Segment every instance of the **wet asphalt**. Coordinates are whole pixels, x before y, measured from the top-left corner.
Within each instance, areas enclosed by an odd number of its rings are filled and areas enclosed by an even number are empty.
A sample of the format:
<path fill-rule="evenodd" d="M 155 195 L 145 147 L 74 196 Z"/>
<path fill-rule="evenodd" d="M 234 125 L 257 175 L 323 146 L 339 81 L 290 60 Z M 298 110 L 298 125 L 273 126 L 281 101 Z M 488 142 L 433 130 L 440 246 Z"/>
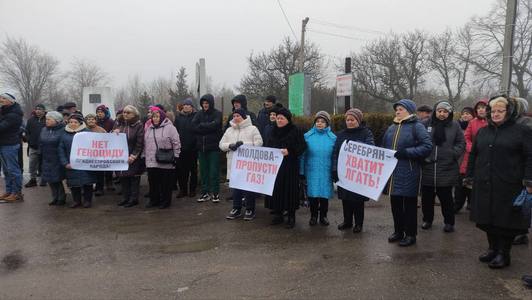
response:
<path fill-rule="evenodd" d="M 336 199 L 332 200 L 329 214 L 330 226 L 308 226 L 309 210 L 302 207 L 297 213 L 297 226 L 292 230 L 269 225 L 270 216 L 260 199 L 257 204 L 257 218 L 250 222 L 239 220 L 228 221 L 224 218 L 231 208 L 231 201 L 197 203 L 194 198 L 174 199 L 170 210 L 147 209 L 142 205 L 128 209 L 115 206 L 119 197 L 112 192 L 95 199 L 93 208 L 89 209 L 47 206 L 50 196 L 47 186 L 24 189 L 25 202 L 0 205 L 0 299 L 532 299 L 532 291 L 521 284 L 520 277 L 526 273 L 532 273 L 532 251 L 529 245 L 515 246 L 512 251 L 512 266 L 502 270 L 491 270 L 476 258 L 487 246 L 484 235 L 468 219 L 468 214 L 463 211 L 456 217 L 456 233 L 444 234 L 440 207 L 436 206 L 436 219 L 431 230 L 419 230 L 417 245 L 407 248 L 387 243 L 387 237 L 393 230 L 389 200 L 384 197 L 378 202 L 367 203 L 363 233 L 339 232 L 336 227 L 342 220 L 341 203 Z M 228 194 L 224 187 L 222 199 Z M 142 192 L 147 188 L 143 181 Z M 0 191 L 4 188 L 2 179 Z"/>

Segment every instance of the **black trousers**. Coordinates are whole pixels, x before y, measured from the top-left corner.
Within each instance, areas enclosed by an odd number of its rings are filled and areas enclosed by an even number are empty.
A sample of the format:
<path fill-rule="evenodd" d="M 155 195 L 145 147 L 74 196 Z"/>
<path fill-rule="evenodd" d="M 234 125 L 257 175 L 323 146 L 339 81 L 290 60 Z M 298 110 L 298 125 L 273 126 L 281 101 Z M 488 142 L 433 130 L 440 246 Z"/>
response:
<path fill-rule="evenodd" d="M 417 197 L 391 196 L 391 207 L 393 216 L 395 233 L 404 234 L 406 233 L 407 236 L 417 236 Z"/>
<path fill-rule="evenodd" d="M 464 179 L 464 175 L 460 175 L 459 180 L 459 184 L 455 186 L 454 191 L 454 207 L 455 211 L 459 211 L 464 205 L 467 202 L 469 206 L 471 195 L 471 189 L 467 188 L 462 185 L 462 180 Z"/>
<path fill-rule="evenodd" d="M 442 214 L 444 218 L 444 224 L 449 224 L 454 226 L 455 222 L 454 205 L 452 193 L 453 186 L 446 187 L 442 187 L 422 186 L 422 203 L 423 221 L 425 222 L 432 223 L 434 219 L 434 208 L 435 198 L 437 195 L 441 204 L 441 208 Z"/>
<path fill-rule="evenodd" d="M 81 187 L 72 187 L 70 188 L 72 193 L 73 201 L 76 203 L 81 203 L 82 201 L 82 195 L 83 197 L 83 202 L 86 203 L 90 203 L 92 202 L 93 192 L 93 186 L 91 185 L 85 185 Z"/>
<path fill-rule="evenodd" d="M 343 212 L 344 220 L 344 224 L 353 224 L 353 216 L 354 218 L 354 224 L 362 226 L 364 221 L 364 212 L 365 204 L 363 200 L 342 200 Z"/>
<path fill-rule="evenodd" d="M 137 204 L 139 201 L 140 178 L 140 177 L 141 176 L 132 176 L 128 177 L 120 177 L 120 181 L 121 185 L 122 193 L 123 200 L 128 203 L 132 203 Z"/>
<path fill-rule="evenodd" d="M 172 176 L 173 169 L 149 168 L 147 169 L 148 173 L 149 189 L 150 202 L 152 205 L 167 206 L 171 205 L 172 191 Z"/>
<path fill-rule="evenodd" d="M 513 235 L 503 235 L 488 231 L 487 233 L 487 237 L 489 246 L 489 249 L 497 251 L 497 252 L 509 255 L 511 250 L 513 240 L 514 240 L 515 236 Z"/>
<path fill-rule="evenodd" d="M 187 194 L 191 193 L 196 191 L 198 179 L 197 170 L 197 161 L 198 155 L 197 151 L 192 151 L 188 150 L 186 151 L 182 151 L 178 160 L 177 171 L 177 178 L 179 185 L 180 192 Z"/>
<path fill-rule="evenodd" d="M 55 182 L 53 183 L 48 183 L 48 184 L 50 187 L 52 194 L 53 201 L 59 202 L 60 203 L 64 203 L 65 201 L 66 196 L 64 187 L 62 182 Z"/>
<path fill-rule="evenodd" d="M 95 191 L 103 191 L 105 185 L 109 188 L 113 186 L 113 183 L 112 178 L 113 172 L 107 171 L 100 171 L 96 173 L 97 179 Z"/>
<path fill-rule="evenodd" d="M 308 198 L 310 206 L 311 216 L 316 217 L 318 217 L 318 213 L 320 214 L 320 218 L 326 218 L 327 216 L 328 208 L 329 204 L 329 200 L 325 198 L 318 198 L 310 197 Z"/>

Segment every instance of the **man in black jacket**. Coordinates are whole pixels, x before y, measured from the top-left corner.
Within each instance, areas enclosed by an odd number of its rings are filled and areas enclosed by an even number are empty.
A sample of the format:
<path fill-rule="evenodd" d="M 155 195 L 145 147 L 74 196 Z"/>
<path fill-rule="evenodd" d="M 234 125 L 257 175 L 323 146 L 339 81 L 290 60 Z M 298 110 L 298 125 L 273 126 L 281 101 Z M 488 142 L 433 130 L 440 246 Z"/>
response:
<path fill-rule="evenodd" d="M 5 202 L 15 202 L 23 199 L 21 191 L 22 187 L 22 173 L 19 164 L 18 153 L 21 147 L 20 140 L 20 130 L 22 123 L 23 113 L 20 106 L 13 95 L 8 93 L 4 93 L 0 95 L 0 160 L 5 176 L 5 185 L 6 191 L 0 197 L 0 201 Z"/>
<path fill-rule="evenodd" d="M 233 116 L 233 112 L 238 109 L 243 109 L 245 112 L 250 118 L 253 125 L 256 125 L 256 115 L 252 112 L 248 110 L 247 103 L 247 99 L 245 95 L 241 94 L 239 94 L 234 97 L 231 101 L 232 105 L 232 111 L 229 116 L 228 115 L 227 121 L 224 127 L 224 131 L 231 126 L 230 125 L 230 121 L 232 120 Z"/>
<path fill-rule="evenodd" d="M 193 127 L 196 134 L 196 144 L 199 155 L 200 171 L 202 187 L 202 196 L 196 201 L 203 202 L 210 200 L 215 203 L 219 202 L 219 144 L 222 134 L 222 113 L 214 108 L 214 97 L 210 94 L 205 94 L 200 99 L 201 110 L 194 116 L 192 121 Z"/>
<path fill-rule="evenodd" d="M 258 128 L 262 138 L 263 138 L 263 141 L 266 141 L 265 136 L 265 128 L 270 124 L 270 120 L 269 116 L 271 111 L 277 100 L 275 96 L 270 95 L 265 98 L 263 105 L 263 107 L 258 113 L 256 124 L 257 128 Z"/>
<path fill-rule="evenodd" d="M 30 177 L 30 181 L 25 184 L 26 188 L 37 186 L 37 176 L 40 169 L 41 155 L 39 147 L 40 138 L 40 134 L 42 129 L 45 125 L 45 116 L 46 112 L 44 104 L 37 104 L 32 114 L 32 117 L 27 121 L 26 128 L 26 137 L 28 145 L 29 169 Z M 41 181 L 41 186 L 43 183 Z"/>
<path fill-rule="evenodd" d="M 196 136 L 192 122 L 193 119 L 196 114 L 194 110 L 192 99 L 188 98 L 183 101 L 182 110 L 177 112 L 175 120 L 175 126 L 179 134 L 181 146 L 181 152 L 178 160 L 177 175 L 179 186 L 179 192 L 176 198 L 188 197 L 196 197 L 197 175 L 197 160 L 198 154 L 196 146 Z"/>

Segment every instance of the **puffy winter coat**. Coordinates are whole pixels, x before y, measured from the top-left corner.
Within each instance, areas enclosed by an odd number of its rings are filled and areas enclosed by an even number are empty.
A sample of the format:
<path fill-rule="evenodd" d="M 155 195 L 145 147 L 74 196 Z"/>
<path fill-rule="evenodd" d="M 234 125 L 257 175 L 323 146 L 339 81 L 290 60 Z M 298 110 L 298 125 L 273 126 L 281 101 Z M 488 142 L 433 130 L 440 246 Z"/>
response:
<path fill-rule="evenodd" d="M 54 127 L 45 127 L 41 129 L 39 144 L 39 149 L 41 150 L 42 160 L 41 176 L 43 181 L 51 183 L 61 182 L 65 177 L 65 170 L 64 165 L 61 164 L 59 160 L 59 146 L 61 137 L 64 131 L 64 123 L 60 123 Z"/>
<path fill-rule="evenodd" d="M 67 125 L 62 135 L 61 136 L 58 151 L 60 164 L 64 167 L 70 163 L 70 156 L 73 139 L 75 135 L 80 132 L 88 132 L 88 131 L 83 123 L 77 130 L 73 130 Z M 66 174 L 67 184 L 70 187 L 80 187 L 84 185 L 88 185 L 96 183 L 96 173 L 92 171 L 67 169 L 65 171 Z"/>
<path fill-rule="evenodd" d="M 144 148 L 144 126 L 138 117 L 132 120 L 120 122 L 115 122 L 114 130 L 118 129 L 119 133 L 125 133 L 127 141 L 128 147 L 128 151 L 129 155 L 133 155 L 138 158 L 130 164 L 127 171 L 116 171 L 117 176 L 121 177 L 136 176 L 140 175 L 145 171 L 145 166 L 144 159 L 141 158 Z"/>
<path fill-rule="evenodd" d="M 12 145 L 16 145 L 21 143 L 21 128 L 23 121 L 23 113 L 19 104 L 14 102 L 12 105 L 0 107 L 0 146 Z"/>
<path fill-rule="evenodd" d="M 146 130 L 144 137 L 144 152 L 146 167 L 149 168 L 174 169 L 175 168 L 173 163 L 166 164 L 157 162 L 156 157 L 156 153 L 157 149 L 173 149 L 175 159 L 179 157 L 181 146 L 178 132 L 170 120 L 165 118 L 159 126 L 154 126 L 152 123 Z"/>
<path fill-rule="evenodd" d="M 237 142 L 238 141 L 242 141 L 244 145 L 258 146 L 259 147 L 263 145 L 263 141 L 257 128 L 253 126 L 251 121 L 249 117 L 248 117 L 239 124 L 237 124 L 232 121 L 230 123 L 231 126 L 227 129 L 219 143 L 219 148 L 223 151 L 228 153 L 226 154 L 227 160 L 227 174 L 226 178 L 229 179 L 230 177 L 230 173 L 232 157 L 234 152 L 229 149 L 229 145 Z"/>
<path fill-rule="evenodd" d="M 300 174 L 306 176 L 307 186 L 307 197 L 314 197 L 330 199 L 333 195 L 333 188 L 331 175 L 332 165 L 332 157 L 334 145 L 337 138 L 335 134 L 332 132 L 330 126 L 323 129 L 317 129 L 315 126 L 303 135 L 307 145 L 306 150 L 300 158 Z"/>
<path fill-rule="evenodd" d="M 364 122 L 357 128 L 347 128 L 341 131 L 337 134 L 337 138 L 334 146 L 332 164 L 332 170 L 337 173 L 338 159 L 340 148 L 344 141 L 348 140 L 363 143 L 370 145 L 375 145 L 374 137 L 371 131 Z M 364 196 L 354 193 L 343 188 L 338 186 L 338 198 L 343 200 L 347 200 L 354 201 L 352 200 L 366 201 L 369 199 Z"/>
<path fill-rule="evenodd" d="M 192 121 L 193 127 L 196 134 L 196 144 L 197 150 L 201 152 L 214 151 L 219 151 L 219 144 L 222 134 L 222 113 L 214 108 L 214 96 L 207 94 L 200 99 L 200 103 L 206 100 L 209 104 L 209 108 L 206 112 L 203 109 L 196 113 Z"/>
<path fill-rule="evenodd" d="M 417 197 L 419 189 L 420 170 L 421 166 L 420 162 L 430 154 L 432 149 L 432 144 L 431 139 L 424 125 L 419 122 L 414 114 L 402 120 L 394 119 L 394 123 L 386 131 L 383 138 L 383 147 L 394 150 L 406 150 L 408 159 L 399 159 L 396 168 L 392 174 L 385 192 L 392 196 Z"/>
<path fill-rule="evenodd" d="M 433 143 L 432 151 L 430 155 L 426 158 L 422 168 L 422 185 L 426 186 L 443 187 L 449 187 L 458 184 L 460 164 L 460 159 L 464 153 L 465 147 L 464 135 L 458 122 L 452 120 L 453 116 L 452 111 L 448 117 L 450 121 L 445 125 L 445 142 L 439 146 Z M 435 132 L 435 127 L 436 109 L 434 109 L 432 118 L 427 129 L 432 138 Z"/>
<path fill-rule="evenodd" d="M 532 130 L 521 124 L 516 124 L 514 120 L 510 120 L 497 127 L 491 121 L 487 127 L 480 129 L 473 145 L 470 156 L 466 176 L 473 179 L 471 217 L 473 221 L 480 225 L 490 225 L 502 228 L 521 230 L 525 231 L 528 226 L 528 220 L 524 217 L 523 210 L 513 207 L 513 200 L 522 190 L 524 185 L 532 187 Z"/>
<path fill-rule="evenodd" d="M 30 148 L 37 149 L 39 148 L 39 140 L 41 132 L 41 131 L 45 126 L 46 119 L 45 116 L 40 117 L 40 118 L 35 115 L 34 115 L 27 121 L 25 129 L 27 141 L 28 141 L 28 145 Z"/>
<path fill-rule="evenodd" d="M 179 111 L 176 117 L 174 124 L 179 134 L 181 145 L 181 151 L 192 151 L 196 150 L 196 134 L 193 127 L 192 121 L 197 112 L 185 113 Z"/>

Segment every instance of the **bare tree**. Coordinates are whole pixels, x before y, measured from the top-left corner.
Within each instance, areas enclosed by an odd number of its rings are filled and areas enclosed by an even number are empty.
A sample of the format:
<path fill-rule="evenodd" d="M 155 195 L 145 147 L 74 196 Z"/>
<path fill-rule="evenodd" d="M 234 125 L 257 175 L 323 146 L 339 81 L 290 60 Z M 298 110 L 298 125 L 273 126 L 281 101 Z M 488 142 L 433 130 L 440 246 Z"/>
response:
<path fill-rule="evenodd" d="M 356 54 L 352 53 L 352 69 L 355 89 L 359 92 L 365 93 L 374 98 L 389 102 L 393 102 L 402 98 L 407 98 L 414 99 L 416 95 L 418 88 L 423 82 L 423 76 L 427 73 L 426 52 L 426 45 L 427 37 L 425 33 L 421 31 L 416 31 L 400 35 L 393 33 L 383 38 L 364 47 L 360 53 Z"/>
<path fill-rule="evenodd" d="M 429 39 L 428 48 L 429 53 L 428 58 L 429 66 L 438 76 L 445 88 L 445 93 L 450 104 L 454 106 L 461 101 L 462 94 L 467 81 L 467 76 L 469 72 L 472 42 L 470 27 L 466 26 L 455 35 L 450 29 Z"/>
<path fill-rule="evenodd" d="M 148 91 L 147 91 L 151 98 L 153 102 L 164 105 L 167 109 L 171 105 L 170 98 L 170 92 L 172 85 L 171 80 L 161 77 L 160 77 L 149 83 L 148 87 Z"/>
<path fill-rule="evenodd" d="M 506 6 L 506 1 L 502 0 L 498 0 L 493 8 L 487 15 L 473 18 L 470 24 L 474 41 L 472 54 L 470 61 L 475 68 L 477 78 L 476 83 L 480 85 L 486 85 L 493 86 L 498 85 L 501 79 L 502 65 L 502 53 L 504 37 Z M 532 0 L 518 0 L 518 12 L 516 20 L 514 43 L 512 88 L 516 90 L 520 97 L 528 98 L 532 85 Z"/>
<path fill-rule="evenodd" d="M 68 82 L 68 89 L 71 97 L 72 97 L 71 101 L 75 101 L 80 105 L 82 100 L 84 87 L 90 87 L 102 85 L 107 83 L 109 79 L 107 73 L 101 69 L 98 65 L 88 60 L 84 59 L 80 59 L 76 58 L 71 64 L 71 69 L 67 71 L 66 75 Z"/>
<path fill-rule="evenodd" d="M 288 96 L 288 84 L 289 76 L 297 72 L 298 68 L 299 51 L 300 45 L 294 42 L 288 36 L 278 47 L 273 49 L 268 52 L 264 52 L 257 55 L 252 54 L 248 57 L 249 71 L 241 80 L 240 84 L 239 91 L 253 98 L 260 98 L 270 94 L 276 95 L 281 101 L 286 103 Z M 305 73 L 310 74 L 314 86 L 322 85 L 324 81 L 326 63 L 324 56 L 315 44 L 310 43 L 305 45 L 305 56 L 304 69 Z"/>
<path fill-rule="evenodd" d="M 21 98 L 26 113 L 29 114 L 35 105 L 42 101 L 43 92 L 50 79 L 57 74 L 59 62 L 53 57 L 47 54 L 35 46 L 29 45 L 24 39 L 15 39 L 8 37 L 0 47 L 0 74 L 3 82 L 7 85 L 17 90 Z"/>

